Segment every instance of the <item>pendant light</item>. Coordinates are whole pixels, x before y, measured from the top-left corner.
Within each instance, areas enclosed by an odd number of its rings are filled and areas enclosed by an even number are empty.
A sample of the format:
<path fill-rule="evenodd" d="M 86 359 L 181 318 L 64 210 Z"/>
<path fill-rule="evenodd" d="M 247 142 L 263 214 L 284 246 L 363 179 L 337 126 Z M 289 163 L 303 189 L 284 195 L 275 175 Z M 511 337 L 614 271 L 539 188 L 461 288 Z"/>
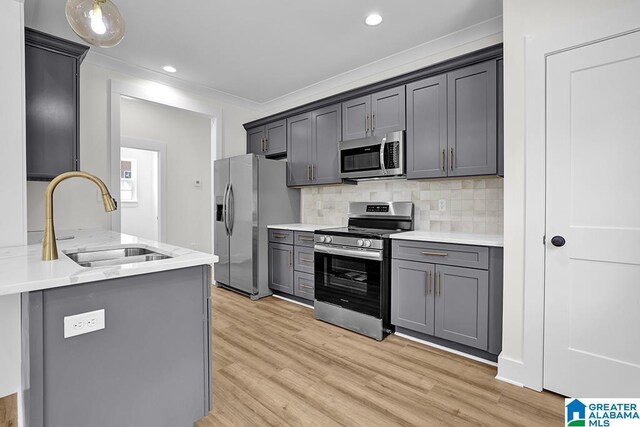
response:
<path fill-rule="evenodd" d="M 92 45 L 99 47 L 107 48 L 115 46 L 123 39 L 125 31 L 125 23 L 123 18 L 115 4 L 110 0 L 68 0 L 66 4 L 66 17 L 71 27 L 78 36 Z"/>

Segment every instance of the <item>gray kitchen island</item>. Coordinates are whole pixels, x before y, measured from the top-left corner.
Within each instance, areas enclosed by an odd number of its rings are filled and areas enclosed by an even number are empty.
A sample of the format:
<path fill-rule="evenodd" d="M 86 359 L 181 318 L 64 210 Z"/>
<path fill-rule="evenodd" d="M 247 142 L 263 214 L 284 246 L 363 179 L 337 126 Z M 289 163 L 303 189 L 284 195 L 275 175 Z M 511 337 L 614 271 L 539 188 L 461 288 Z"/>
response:
<path fill-rule="evenodd" d="M 40 261 L 40 244 L 0 249 L 0 295 L 18 293 L 22 294 L 22 366 L 24 382 L 23 399 L 25 418 L 29 427 L 132 426 L 189 426 L 209 412 L 212 404 L 210 310 L 211 265 L 218 260 L 215 256 L 110 231 L 66 231 L 73 239 L 58 241 L 60 257 L 57 261 Z"/>

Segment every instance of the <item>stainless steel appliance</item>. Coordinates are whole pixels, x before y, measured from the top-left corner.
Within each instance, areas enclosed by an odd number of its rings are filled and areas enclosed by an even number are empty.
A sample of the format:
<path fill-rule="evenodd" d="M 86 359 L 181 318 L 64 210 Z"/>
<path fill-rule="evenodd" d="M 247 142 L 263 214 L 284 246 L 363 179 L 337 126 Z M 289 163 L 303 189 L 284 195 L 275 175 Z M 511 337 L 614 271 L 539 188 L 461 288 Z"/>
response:
<path fill-rule="evenodd" d="M 286 162 L 267 159 L 261 156 L 248 154 L 215 161 L 214 170 L 215 219 L 214 226 L 214 254 L 219 257 L 219 262 L 214 265 L 214 278 L 217 284 L 242 292 L 256 299 L 271 295 L 268 284 L 268 236 L 267 225 L 274 224 L 300 222 L 300 190 L 286 187 Z"/>
<path fill-rule="evenodd" d="M 381 341 L 391 330 L 390 316 L 391 244 L 389 237 L 394 232 L 413 230 L 413 202 L 351 202 L 349 206 L 348 218 L 348 227 L 327 229 L 316 231 L 314 236 L 315 278 L 315 297 L 314 312 L 316 318 L 363 334 Z"/>
<path fill-rule="evenodd" d="M 353 180 L 382 178 L 401 177 L 406 175 L 405 162 L 405 138 L 403 130 L 380 136 L 374 136 L 356 140 L 340 142 L 340 177 Z"/>

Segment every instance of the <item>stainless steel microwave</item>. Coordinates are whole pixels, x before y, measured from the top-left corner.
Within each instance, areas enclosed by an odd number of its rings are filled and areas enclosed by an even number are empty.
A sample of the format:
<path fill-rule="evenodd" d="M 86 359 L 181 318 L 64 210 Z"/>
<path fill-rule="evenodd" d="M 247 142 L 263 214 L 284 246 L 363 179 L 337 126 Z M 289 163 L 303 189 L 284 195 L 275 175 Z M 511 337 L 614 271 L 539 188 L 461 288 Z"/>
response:
<path fill-rule="evenodd" d="M 361 139 L 341 142 L 339 151 L 340 177 L 351 180 L 399 177 L 405 176 L 405 139 L 403 130 L 380 136 L 374 136 Z"/>

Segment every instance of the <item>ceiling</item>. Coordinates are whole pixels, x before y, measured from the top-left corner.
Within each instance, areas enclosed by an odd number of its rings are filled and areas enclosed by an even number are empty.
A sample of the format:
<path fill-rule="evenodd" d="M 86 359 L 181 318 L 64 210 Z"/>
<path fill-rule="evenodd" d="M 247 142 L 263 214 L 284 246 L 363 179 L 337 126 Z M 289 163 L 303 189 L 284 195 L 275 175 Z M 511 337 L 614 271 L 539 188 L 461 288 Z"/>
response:
<path fill-rule="evenodd" d="M 100 53 L 146 69 L 162 72 L 162 66 L 169 64 L 177 67 L 176 77 L 256 102 L 263 103 L 402 51 L 502 15 L 502 0 L 236 0 L 226 1 L 204 0 L 177 1 L 157 0 L 115 0 L 126 21 L 126 37 L 119 45 L 110 49 L 91 48 Z M 65 0 L 25 0 L 25 21 L 27 26 L 72 40 L 82 42 L 71 30 L 65 19 Z M 365 17 L 374 11 L 382 15 L 384 22 L 375 28 L 364 25 Z"/>

